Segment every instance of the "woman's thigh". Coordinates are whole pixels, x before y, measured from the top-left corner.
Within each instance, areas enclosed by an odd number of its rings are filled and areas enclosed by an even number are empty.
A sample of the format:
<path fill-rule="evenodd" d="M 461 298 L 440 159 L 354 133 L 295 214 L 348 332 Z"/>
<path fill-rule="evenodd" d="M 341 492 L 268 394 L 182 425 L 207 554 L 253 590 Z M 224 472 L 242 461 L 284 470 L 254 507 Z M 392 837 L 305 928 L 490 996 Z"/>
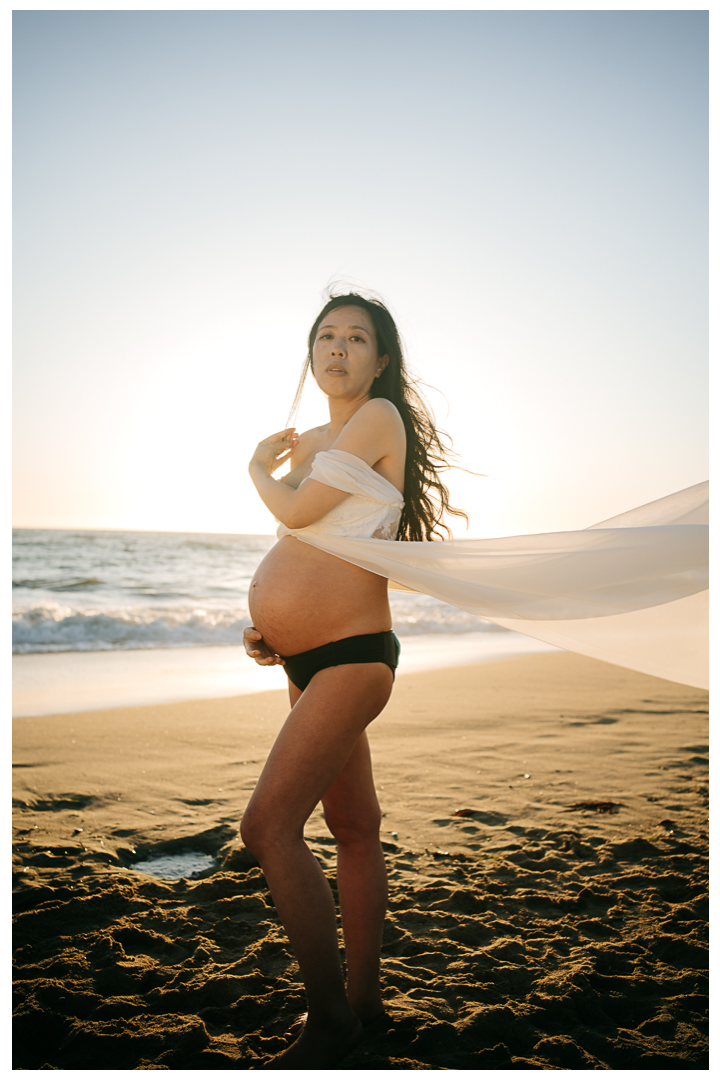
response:
<path fill-rule="evenodd" d="M 277 830 L 286 833 L 289 828 L 301 832 L 306 820 L 345 769 L 365 728 L 382 710 L 389 699 L 393 683 L 391 670 L 384 663 L 345 665 L 324 669 L 315 676 L 292 709 L 275 742 L 246 811 L 250 819 L 262 818 L 264 832 Z M 370 757 L 360 748 L 356 759 L 358 768 L 349 770 L 360 790 Z"/>

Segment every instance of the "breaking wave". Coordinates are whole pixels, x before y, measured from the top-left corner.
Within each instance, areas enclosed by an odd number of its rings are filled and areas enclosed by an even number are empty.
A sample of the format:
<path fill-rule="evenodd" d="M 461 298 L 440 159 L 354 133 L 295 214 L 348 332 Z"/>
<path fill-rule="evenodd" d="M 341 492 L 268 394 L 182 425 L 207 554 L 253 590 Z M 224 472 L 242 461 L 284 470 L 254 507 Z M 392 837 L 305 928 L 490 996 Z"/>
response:
<path fill-rule="evenodd" d="M 13 616 L 13 652 L 17 654 L 74 651 L 100 651 L 242 644 L 243 629 L 252 623 L 247 612 L 207 610 L 198 608 L 183 610 L 75 610 L 57 605 L 47 604 L 15 612 Z M 423 606 L 421 601 L 429 598 L 418 598 L 410 603 L 403 598 L 396 611 L 393 603 L 393 625 L 396 632 L 404 636 L 434 633 L 458 633 L 500 628 L 433 600 Z"/>
<path fill-rule="evenodd" d="M 13 653 L 26 653 L 73 651 L 99 651 L 127 649 L 171 648 L 204 645 L 234 645 L 242 643 L 243 629 L 250 624 L 249 616 L 223 612 L 210 612 L 199 609 L 187 611 L 75 611 L 47 606 L 13 613 Z"/>

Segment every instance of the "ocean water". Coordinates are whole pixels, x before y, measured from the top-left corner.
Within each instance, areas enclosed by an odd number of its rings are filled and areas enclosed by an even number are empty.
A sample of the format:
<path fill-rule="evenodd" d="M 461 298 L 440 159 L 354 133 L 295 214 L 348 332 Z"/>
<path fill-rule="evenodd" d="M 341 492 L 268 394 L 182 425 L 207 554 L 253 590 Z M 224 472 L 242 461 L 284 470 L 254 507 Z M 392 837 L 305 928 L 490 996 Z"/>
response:
<path fill-rule="evenodd" d="M 222 534 L 20 529 L 13 531 L 13 650 L 16 654 L 160 649 L 241 645 L 243 629 L 250 623 L 246 597 L 254 570 L 276 539 L 270 536 Z M 390 592 L 394 627 L 399 636 L 462 634 L 483 632 L 508 633 L 488 622 L 427 596 Z"/>

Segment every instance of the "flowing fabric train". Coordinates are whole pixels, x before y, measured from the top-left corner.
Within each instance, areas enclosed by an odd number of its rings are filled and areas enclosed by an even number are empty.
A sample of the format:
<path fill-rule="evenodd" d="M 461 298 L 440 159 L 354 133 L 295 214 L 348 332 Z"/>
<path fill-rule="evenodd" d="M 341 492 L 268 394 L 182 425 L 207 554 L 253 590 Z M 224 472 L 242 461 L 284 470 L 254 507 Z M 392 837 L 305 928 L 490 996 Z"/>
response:
<path fill-rule="evenodd" d="M 311 527 L 292 532 L 298 539 L 389 579 L 391 587 L 427 594 L 501 625 L 568 650 L 681 683 L 704 688 L 708 686 L 708 483 L 701 483 L 583 530 L 480 540 L 458 540 L 439 542 L 402 542 L 334 536 Z"/>

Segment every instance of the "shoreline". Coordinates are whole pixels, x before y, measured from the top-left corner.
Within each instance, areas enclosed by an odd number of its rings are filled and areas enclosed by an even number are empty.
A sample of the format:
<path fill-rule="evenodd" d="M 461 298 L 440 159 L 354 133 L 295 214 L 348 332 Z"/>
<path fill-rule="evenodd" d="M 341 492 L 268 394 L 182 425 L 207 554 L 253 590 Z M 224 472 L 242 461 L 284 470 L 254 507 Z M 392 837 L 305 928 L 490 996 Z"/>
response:
<path fill-rule="evenodd" d="M 48 715 L 253 694 L 288 687 L 281 667 L 261 668 L 246 656 L 243 646 L 192 646 L 183 648 L 59 652 L 17 654 L 13 656 L 13 717 Z M 397 677 L 419 670 L 431 670 L 490 661 L 506 656 L 556 651 L 554 647 L 512 631 L 500 629 L 465 633 L 400 636 L 402 655 Z"/>
<path fill-rule="evenodd" d="M 389 1020 L 337 1069 L 706 1069 L 704 1010 L 706 990 L 707 694 L 568 653 L 557 652 L 406 675 L 370 733 L 391 892 L 381 967 Z M 14 868 L 17 958 L 16 1068 L 251 1068 L 279 1050 L 287 1020 L 303 1007 L 297 972 L 260 870 L 238 843 L 238 821 L 288 707 L 284 691 L 16 720 Z M 161 881 L 133 869 L 134 861 L 184 848 L 206 851 L 217 866 L 202 878 Z M 318 810 L 305 827 L 308 842 L 334 885 L 334 843 Z"/>

